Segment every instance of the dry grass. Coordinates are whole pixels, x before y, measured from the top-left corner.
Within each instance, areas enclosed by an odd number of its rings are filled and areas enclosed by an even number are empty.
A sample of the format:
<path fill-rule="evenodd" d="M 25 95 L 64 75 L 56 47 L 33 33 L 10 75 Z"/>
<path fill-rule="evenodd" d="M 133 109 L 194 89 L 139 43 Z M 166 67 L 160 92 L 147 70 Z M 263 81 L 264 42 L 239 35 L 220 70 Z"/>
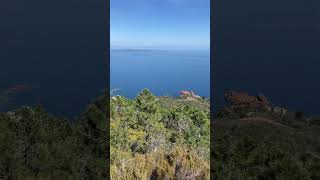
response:
<path fill-rule="evenodd" d="M 111 180 L 130 180 L 137 179 L 142 180 L 153 179 L 157 179 L 161 180 L 166 179 L 202 179 L 210 179 L 209 175 L 210 173 L 210 166 L 208 161 L 200 159 L 196 154 L 181 148 L 177 148 L 169 152 L 166 153 L 162 151 L 153 152 L 148 154 L 142 155 L 138 155 L 134 157 L 129 158 L 126 153 L 118 156 L 119 157 L 123 157 L 118 159 L 111 166 Z"/>

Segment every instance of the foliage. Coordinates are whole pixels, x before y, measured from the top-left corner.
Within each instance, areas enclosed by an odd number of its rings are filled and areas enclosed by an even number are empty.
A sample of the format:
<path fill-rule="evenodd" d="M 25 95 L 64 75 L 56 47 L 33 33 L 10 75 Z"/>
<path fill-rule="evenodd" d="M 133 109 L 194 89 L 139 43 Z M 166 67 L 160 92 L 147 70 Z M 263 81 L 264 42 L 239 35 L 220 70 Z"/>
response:
<path fill-rule="evenodd" d="M 170 151 L 164 151 L 162 150 L 146 154 L 139 154 L 135 156 L 128 156 L 123 152 L 119 152 L 120 156 L 122 160 L 115 161 L 111 168 L 111 175 L 112 179 L 126 180 L 137 179 L 185 179 L 189 178 L 204 179 L 209 179 L 209 167 L 208 163 L 197 155 L 185 149 L 180 148 L 176 148 Z"/>
<path fill-rule="evenodd" d="M 110 110 L 108 104 L 109 98 L 102 96 L 98 98 L 88 106 L 85 112 L 81 114 L 79 118 L 73 120 L 58 118 L 50 115 L 41 107 L 25 107 L 5 113 L 0 113 L 0 179 L 76 179 L 83 180 L 107 178 L 107 155 L 110 153 L 111 161 L 110 171 L 112 179 L 118 179 L 122 177 L 132 178 L 137 177 L 159 179 L 166 177 L 186 177 L 209 178 L 209 109 L 202 110 L 196 106 L 185 104 L 181 101 L 175 106 L 166 106 L 148 90 L 143 90 L 134 100 L 119 96 L 110 99 Z M 109 132 L 107 116 L 110 112 L 110 144 L 107 136 Z M 110 152 L 106 152 L 108 145 L 110 145 Z M 198 103 L 209 103 L 204 101 Z"/>
<path fill-rule="evenodd" d="M 295 116 L 295 113 L 289 113 L 285 116 L 281 116 L 268 112 L 256 112 L 254 116 L 250 117 L 242 117 L 235 114 L 240 112 L 230 112 L 227 114 L 224 112 L 218 112 L 219 117 L 214 120 L 212 132 L 213 133 L 212 146 L 212 160 L 214 165 L 212 172 L 214 179 L 257 179 L 261 180 L 268 179 L 298 180 L 302 179 L 315 180 L 320 179 L 320 175 L 319 171 L 320 165 L 320 130 L 319 126 L 314 125 L 302 119 L 302 116 Z"/>
<path fill-rule="evenodd" d="M 209 179 L 209 145 L 210 141 L 209 136 L 209 108 L 203 109 L 197 108 L 200 106 L 193 106 L 180 100 L 177 104 L 173 98 L 165 98 L 167 101 L 162 98 L 155 97 L 151 92 L 145 89 L 134 99 L 128 99 L 118 96 L 111 100 L 111 134 L 110 138 L 111 152 L 111 179 L 146 179 L 150 178 L 161 179 L 167 178 L 172 179 L 192 177 L 193 176 L 199 179 Z M 199 101 L 198 104 L 203 103 L 210 103 L 207 101 Z M 169 100 L 171 104 L 167 103 Z"/>
<path fill-rule="evenodd" d="M 84 179 L 101 179 L 106 177 L 105 164 L 106 166 L 105 156 L 106 154 L 105 149 L 106 139 L 104 138 L 106 117 L 94 102 L 88 108 L 86 112 L 78 120 L 74 121 L 52 117 L 46 113 L 42 107 L 31 108 L 26 106 L 14 111 L 0 114 L 0 171 L 0 178 L 5 179 Z"/>

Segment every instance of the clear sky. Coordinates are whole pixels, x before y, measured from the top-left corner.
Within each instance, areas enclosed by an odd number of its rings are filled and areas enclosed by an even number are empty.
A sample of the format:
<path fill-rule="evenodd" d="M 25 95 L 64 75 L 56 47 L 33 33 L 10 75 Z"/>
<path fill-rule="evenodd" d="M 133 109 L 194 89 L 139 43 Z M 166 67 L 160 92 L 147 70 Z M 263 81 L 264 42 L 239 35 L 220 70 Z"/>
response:
<path fill-rule="evenodd" d="M 170 49 L 174 48 L 181 49 L 210 49 L 210 0 L 111 0 L 111 5 L 110 9 L 111 13 L 110 33 L 111 39 L 111 48 L 155 48 Z"/>

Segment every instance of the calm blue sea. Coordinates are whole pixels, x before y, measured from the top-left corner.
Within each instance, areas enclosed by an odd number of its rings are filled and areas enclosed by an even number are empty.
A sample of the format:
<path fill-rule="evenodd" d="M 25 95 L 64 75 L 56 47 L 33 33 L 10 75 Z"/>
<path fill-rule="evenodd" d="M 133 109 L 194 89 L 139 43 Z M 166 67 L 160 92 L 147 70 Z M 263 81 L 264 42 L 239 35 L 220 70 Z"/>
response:
<path fill-rule="evenodd" d="M 201 96 L 210 97 L 210 50 L 123 50 L 115 49 L 111 51 L 111 89 L 114 89 L 113 94 L 118 94 L 133 98 L 142 90 L 146 88 L 150 90 L 156 95 L 178 96 L 180 90 L 191 90 L 200 95 Z"/>
<path fill-rule="evenodd" d="M 0 44 L 0 111 L 14 108 L 23 105 L 42 104 L 50 112 L 70 116 L 76 115 L 83 111 L 91 99 L 99 95 L 106 86 L 106 79 L 103 53 L 104 49 L 105 23 L 103 12 L 96 10 L 102 7 L 102 1 L 78 0 L 76 9 L 73 1 L 56 0 L 49 3 L 39 0 L 21 2 L 9 1 L 7 8 L 0 12 L 5 17 L 0 26 L 1 39 Z M 246 91 L 251 94 L 264 93 L 275 105 L 286 106 L 292 110 L 301 110 L 311 114 L 320 114 L 320 87 L 319 83 L 320 53 L 319 49 L 320 39 L 320 26 L 319 22 L 320 14 L 320 2 L 315 0 L 306 1 L 296 0 L 290 0 L 249 1 L 229 0 L 227 1 L 217 1 L 215 6 L 216 54 L 215 70 L 216 77 L 213 91 L 216 95 L 210 99 L 218 106 L 223 105 L 223 92 L 230 89 L 235 90 Z M 149 88 L 155 95 L 166 95 L 177 96 L 180 90 L 186 89 L 191 90 L 202 96 L 209 96 L 209 82 L 210 78 L 209 57 L 209 51 L 173 50 L 167 51 L 111 50 L 111 87 L 120 89 L 114 94 L 121 94 L 129 97 L 133 97 L 144 88 Z M 6 90 L 18 84 L 24 84 L 32 87 L 32 91 L 17 93 L 6 97 Z"/>
<path fill-rule="evenodd" d="M 30 105 L 41 104 L 51 113 L 58 115 L 72 117 L 77 115 L 84 111 L 91 99 L 96 97 L 102 92 L 99 92 L 107 86 L 106 81 L 104 49 L 106 32 L 105 31 L 105 15 L 103 11 L 104 1 L 90 1 L 86 0 L 68 1 L 63 0 L 47 1 L 38 0 L 28 1 L 19 0 L 17 1 L 6 1 L 0 12 L 1 21 L 0 28 L 0 111 L 4 111 L 16 108 L 22 105 Z M 30 87 L 28 91 L 23 90 L 18 92 L 7 94 L 7 90 L 17 85 L 22 85 Z"/>
<path fill-rule="evenodd" d="M 286 106 L 292 110 L 300 110 L 310 114 L 316 114 L 320 115 L 320 87 L 319 83 L 320 71 L 320 53 L 319 49 L 320 37 L 320 26 L 319 22 L 320 14 L 320 1 L 312 0 L 308 1 L 292 0 L 244 1 L 234 0 L 222 1 L 216 1 L 214 12 L 216 13 L 215 19 L 215 23 L 216 38 L 215 43 L 216 51 L 215 55 L 216 59 L 216 66 L 215 97 L 213 97 L 214 102 L 218 104 L 223 101 L 223 92 L 228 89 L 232 89 L 244 91 L 254 94 L 261 92 L 271 99 L 275 105 Z"/>

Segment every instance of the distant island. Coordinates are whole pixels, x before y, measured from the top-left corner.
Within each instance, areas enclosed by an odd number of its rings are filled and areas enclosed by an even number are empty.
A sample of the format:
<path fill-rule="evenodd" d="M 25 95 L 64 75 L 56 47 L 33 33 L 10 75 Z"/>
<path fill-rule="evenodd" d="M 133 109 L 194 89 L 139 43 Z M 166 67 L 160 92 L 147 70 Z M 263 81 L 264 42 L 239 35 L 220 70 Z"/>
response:
<path fill-rule="evenodd" d="M 121 51 L 136 52 L 150 52 L 155 50 L 152 49 L 110 49 L 113 51 Z"/>

